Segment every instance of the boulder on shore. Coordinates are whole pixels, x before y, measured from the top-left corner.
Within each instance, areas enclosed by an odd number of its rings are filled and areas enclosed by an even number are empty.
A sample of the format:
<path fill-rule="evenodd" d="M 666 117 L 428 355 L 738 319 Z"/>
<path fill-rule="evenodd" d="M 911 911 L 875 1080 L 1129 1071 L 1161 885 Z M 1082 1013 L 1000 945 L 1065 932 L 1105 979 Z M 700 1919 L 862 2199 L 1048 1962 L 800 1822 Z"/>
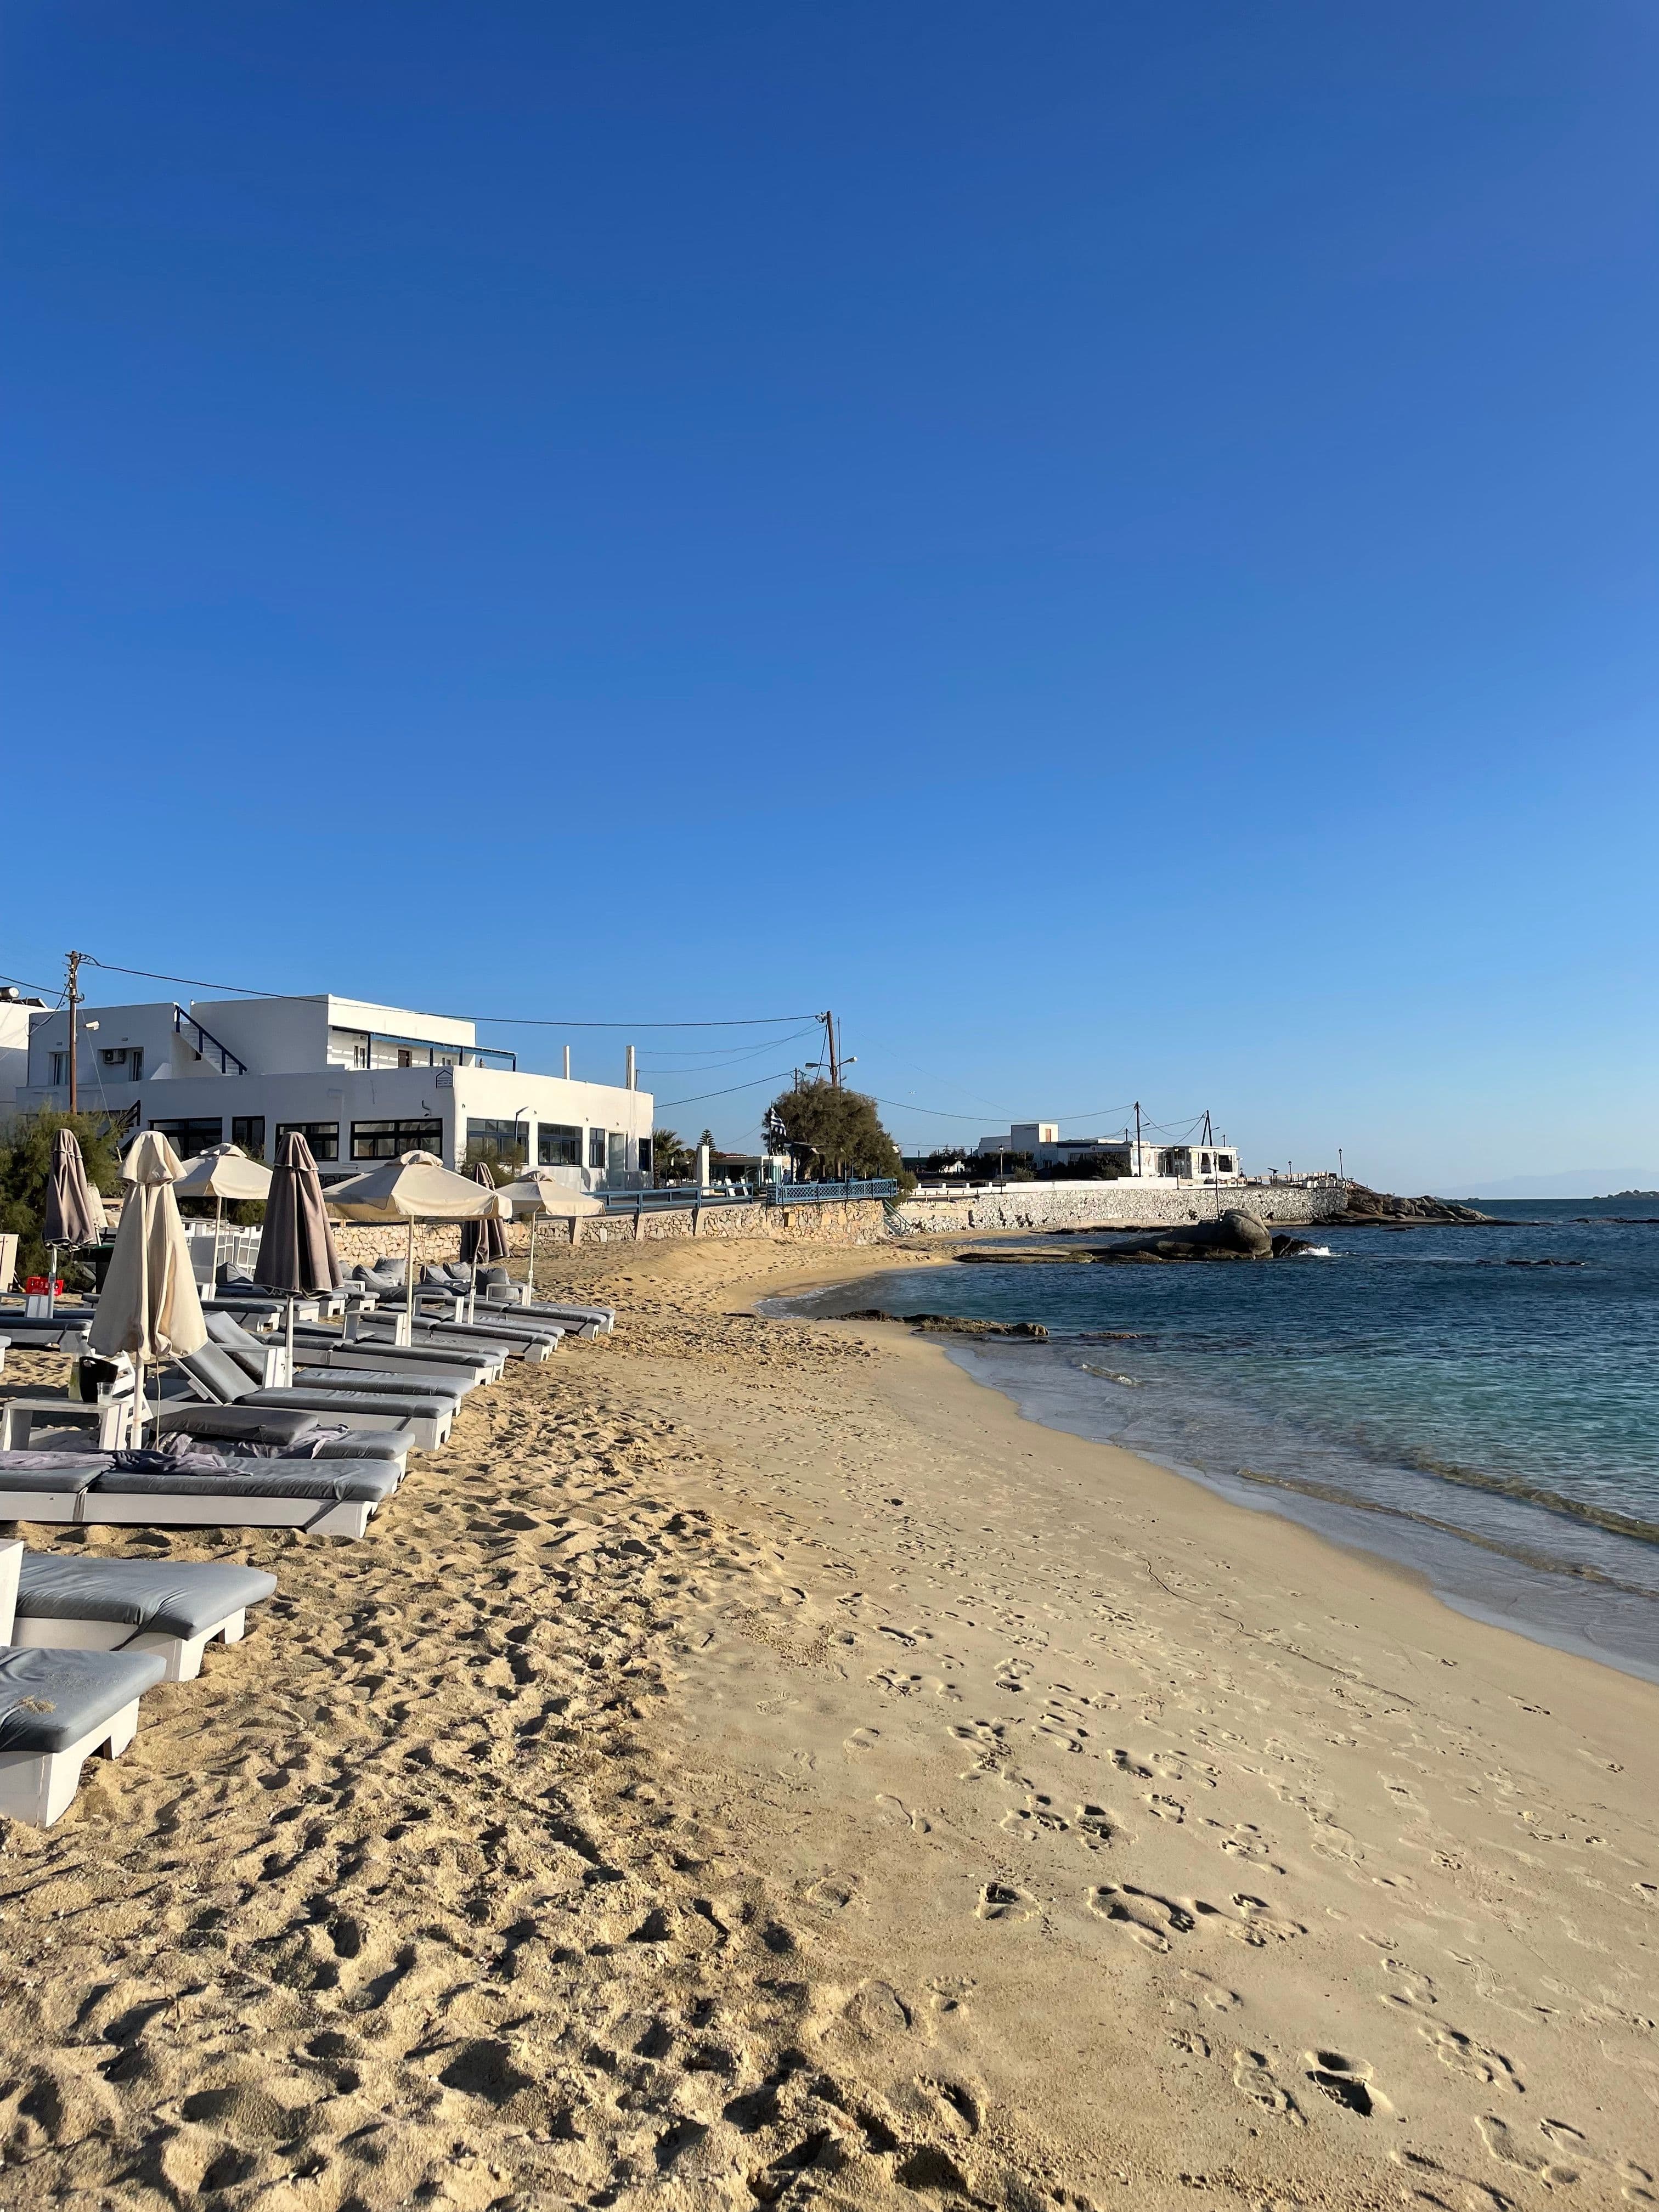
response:
<path fill-rule="evenodd" d="M 1375 1191 L 1358 1183 L 1347 1184 L 1346 1210 L 1328 1218 L 1334 1225 L 1405 1225 L 1412 1224 L 1481 1224 L 1495 1218 L 1466 1205 L 1429 1196 L 1406 1198 Z"/>

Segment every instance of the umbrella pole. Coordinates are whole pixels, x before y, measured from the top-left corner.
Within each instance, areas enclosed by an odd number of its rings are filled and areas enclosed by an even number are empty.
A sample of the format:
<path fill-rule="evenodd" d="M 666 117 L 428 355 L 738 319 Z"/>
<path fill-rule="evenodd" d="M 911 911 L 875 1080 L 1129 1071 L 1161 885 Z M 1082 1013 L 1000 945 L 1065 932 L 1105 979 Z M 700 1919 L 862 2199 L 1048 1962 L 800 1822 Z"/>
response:
<path fill-rule="evenodd" d="M 413 1343 L 412 1328 L 415 1307 L 414 1273 L 415 1262 L 415 1221 L 411 1214 L 407 1224 L 406 1296 L 407 1339 Z"/>
<path fill-rule="evenodd" d="M 531 1219 L 529 1256 L 527 1275 L 530 1300 L 533 1304 L 535 1297 L 535 1267 L 538 1211 L 532 1212 Z"/>
<path fill-rule="evenodd" d="M 287 1304 L 286 1340 L 286 1362 L 284 1385 L 289 1388 L 293 1386 L 294 1358 L 295 1297 L 290 1292 Z"/>
<path fill-rule="evenodd" d="M 49 1315 L 55 1310 L 58 1247 L 55 1244 L 49 1247 L 49 1266 L 47 1281 L 47 1310 Z"/>
<path fill-rule="evenodd" d="M 216 1208 L 212 1267 L 210 1283 L 210 1296 L 216 1297 L 220 1261 L 220 1240 L 223 1218 L 224 1202 L 222 1194 L 216 1197 Z"/>
<path fill-rule="evenodd" d="M 145 1407 L 144 1388 L 144 1361 L 140 1354 L 135 1357 L 135 1383 L 133 1409 L 131 1419 L 133 1429 L 131 1444 L 133 1449 L 142 1449 L 144 1442 L 143 1427 Z"/>

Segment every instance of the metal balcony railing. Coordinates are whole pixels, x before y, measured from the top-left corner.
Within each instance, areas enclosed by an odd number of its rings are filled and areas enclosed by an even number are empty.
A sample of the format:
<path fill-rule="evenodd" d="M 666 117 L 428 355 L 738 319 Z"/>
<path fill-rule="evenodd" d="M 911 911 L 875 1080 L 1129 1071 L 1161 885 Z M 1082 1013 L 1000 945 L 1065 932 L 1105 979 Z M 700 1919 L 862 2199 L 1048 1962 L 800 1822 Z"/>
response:
<path fill-rule="evenodd" d="M 173 1028 L 175 1034 L 203 1059 L 216 1066 L 222 1074 L 244 1075 L 248 1072 L 246 1064 L 213 1036 L 181 1006 L 174 1004 Z"/>

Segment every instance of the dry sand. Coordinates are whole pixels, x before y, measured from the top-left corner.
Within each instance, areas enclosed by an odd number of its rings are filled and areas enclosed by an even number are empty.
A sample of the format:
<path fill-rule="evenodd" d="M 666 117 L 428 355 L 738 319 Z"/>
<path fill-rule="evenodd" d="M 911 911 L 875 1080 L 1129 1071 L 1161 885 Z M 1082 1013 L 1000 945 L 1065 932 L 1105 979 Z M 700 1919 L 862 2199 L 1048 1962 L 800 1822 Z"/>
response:
<path fill-rule="evenodd" d="M 362 1544 L 230 1533 L 224 1543 L 90 1531 L 89 1550 L 247 1557 L 283 1583 L 246 1644 L 211 1653 L 202 1680 L 150 1693 L 138 1739 L 48 1834 L 11 1826 L 0 1854 L 0 2203 L 301 2207 L 802 2204 L 1534 2208 L 1659 2203 L 1655 1690 L 1453 1614 L 1410 1578 L 1215 1498 L 1121 1452 L 1036 1428 L 899 1328 L 740 1319 L 754 1296 L 808 1275 L 868 1273 L 871 1254 L 667 1246 L 558 1255 L 563 1284 L 618 1303 L 618 1332 L 469 1399 L 447 1452 L 421 1461 Z"/>

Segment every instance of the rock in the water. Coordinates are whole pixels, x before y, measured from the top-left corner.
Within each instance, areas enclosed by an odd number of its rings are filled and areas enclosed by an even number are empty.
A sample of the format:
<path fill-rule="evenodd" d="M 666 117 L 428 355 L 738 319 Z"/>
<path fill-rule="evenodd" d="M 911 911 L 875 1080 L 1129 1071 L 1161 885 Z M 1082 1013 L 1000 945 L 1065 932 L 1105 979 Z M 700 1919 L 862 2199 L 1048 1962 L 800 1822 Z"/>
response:
<path fill-rule="evenodd" d="M 882 1309 L 866 1309 L 835 1316 L 839 1319 L 892 1322 L 907 1325 L 923 1334 L 953 1334 L 980 1337 L 1006 1338 L 1046 1342 L 1048 1333 L 1045 1326 L 1027 1322 L 1012 1322 L 931 1313 L 895 1314 Z"/>
<path fill-rule="evenodd" d="M 1406 1198 L 1377 1192 L 1352 1182 L 1346 1188 L 1346 1209 L 1329 1218 L 1341 1225 L 1405 1225 L 1410 1224 L 1482 1224 L 1495 1218 L 1466 1205 L 1428 1196 Z"/>
<path fill-rule="evenodd" d="M 1117 1241 L 1096 1254 L 1097 1260 L 1109 1264 L 1148 1261 L 1266 1260 L 1273 1256 L 1273 1237 L 1259 1219 L 1237 1209 L 1228 1209 L 1213 1220 L 1163 1231 L 1153 1235 Z"/>

